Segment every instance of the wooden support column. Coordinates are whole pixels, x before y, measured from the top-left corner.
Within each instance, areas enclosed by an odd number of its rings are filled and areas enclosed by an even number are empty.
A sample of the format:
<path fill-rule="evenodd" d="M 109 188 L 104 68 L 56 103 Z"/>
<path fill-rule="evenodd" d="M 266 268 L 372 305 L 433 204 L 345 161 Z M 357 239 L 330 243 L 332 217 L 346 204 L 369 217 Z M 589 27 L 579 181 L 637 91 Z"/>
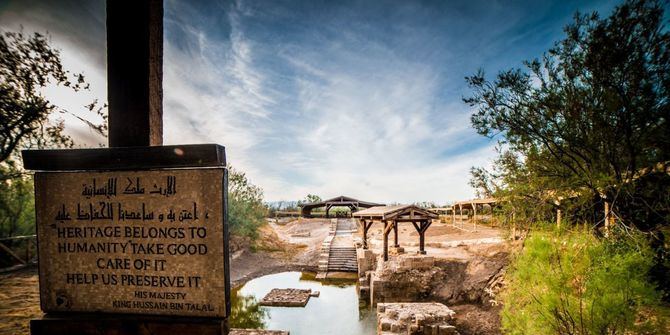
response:
<path fill-rule="evenodd" d="M 387 221 L 381 221 L 384 223 L 383 238 L 383 257 L 384 261 L 388 261 L 388 236 L 393 225 Z"/>
<path fill-rule="evenodd" d="M 393 221 L 394 239 L 394 247 L 397 248 L 399 247 L 398 234 L 398 225 L 397 221 Z"/>
<path fill-rule="evenodd" d="M 162 145 L 163 128 L 162 123 L 162 76 L 163 54 L 163 0 L 144 0 L 133 2 L 109 0 L 107 4 L 107 56 L 109 144 L 110 147 L 155 146 Z"/>
<path fill-rule="evenodd" d="M 329 211 L 331 207 L 329 206 L 331 205 L 326 205 L 326 218 L 329 218 Z"/>
<path fill-rule="evenodd" d="M 456 210 L 455 206 L 452 205 L 452 226 L 455 227 L 455 208 Z"/>
<path fill-rule="evenodd" d="M 421 222 L 420 225 L 419 239 L 419 254 L 426 254 L 425 249 L 425 243 L 424 226 L 424 222 Z"/>
<path fill-rule="evenodd" d="M 477 215 L 477 207 L 476 209 L 477 204 L 475 203 L 472 204 L 473 212 L 473 231 L 476 231 Z"/>
<path fill-rule="evenodd" d="M 365 219 L 361 219 L 361 221 L 363 225 L 363 249 L 368 249 L 367 239 L 367 235 L 369 227 Z"/>
<path fill-rule="evenodd" d="M 416 222 L 412 222 L 413 225 L 417 231 L 419 235 L 419 249 L 418 253 L 421 254 L 426 254 L 425 249 L 425 233 L 428 228 L 432 223 L 432 221 L 420 221 L 418 226 Z"/>
<path fill-rule="evenodd" d="M 556 217 L 557 224 L 557 228 L 559 228 L 560 229 L 562 217 L 562 213 L 560 208 L 558 208 L 557 211 L 557 219 Z"/>
<path fill-rule="evenodd" d="M 431 224 L 431 221 L 422 221 L 421 224 L 420 229 L 421 227 L 420 234 L 419 253 L 424 255 L 426 254 L 425 247 L 425 233 Z"/>

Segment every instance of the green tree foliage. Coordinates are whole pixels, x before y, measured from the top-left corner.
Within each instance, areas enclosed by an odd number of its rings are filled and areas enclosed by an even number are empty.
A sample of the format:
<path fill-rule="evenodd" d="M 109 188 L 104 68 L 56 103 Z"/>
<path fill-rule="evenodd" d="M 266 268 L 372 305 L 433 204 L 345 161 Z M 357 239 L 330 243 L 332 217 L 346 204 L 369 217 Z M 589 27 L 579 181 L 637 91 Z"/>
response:
<path fill-rule="evenodd" d="M 588 231 L 574 231 L 562 233 L 554 232 L 535 233 L 525 241 L 524 250 L 513 261 L 508 271 L 506 287 L 501 297 L 504 302 L 502 320 L 504 332 L 511 334 L 619 334 L 645 330 L 649 334 L 653 334 L 655 329 L 660 329 L 659 325 L 651 322 L 637 322 L 644 308 L 649 309 L 659 303 L 659 295 L 646 276 L 653 264 L 653 252 L 643 236 L 623 234 L 610 239 L 597 239 Z"/>
<path fill-rule="evenodd" d="M 0 237 L 4 237 L 34 234 L 35 221 L 34 210 L 33 184 L 32 179 L 26 176 L 21 176 L 15 162 L 9 161 L 0 165 L 0 174 L 5 175 L 17 175 L 17 177 L 4 179 L 0 180 Z"/>
<path fill-rule="evenodd" d="M 304 204 L 317 202 L 321 202 L 322 200 L 322 198 L 320 196 L 312 194 L 308 194 L 303 200 L 299 201 L 298 200 L 298 204 Z"/>
<path fill-rule="evenodd" d="M 264 224 L 267 213 L 267 208 L 263 202 L 263 192 L 261 188 L 251 183 L 243 172 L 238 171 L 228 165 L 229 190 L 228 207 L 228 217 L 231 233 L 235 235 L 256 238 L 258 234 L 258 228 Z"/>
<path fill-rule="evenodd" d="M 40 148 L 73 147 L 74 143 L 71 137 L 64 133 L 65 126 L 63 119 L 54 119 L 52 115 L 68 113 L 77 118 L 104 136 L 107 130 L 104 106 L 99 106 L 95 101 L 84 107 L 91 116 L 97 115 L 103 122 L 95 123 L 54 105 L 42 93 L 43 88 L 53 84 L 71 88 L 75 92 L 89 89 L 83 75 L 71 73 L 63 68 L 59 51 L 50 46 L 47 37 L 38 33 L 28 36 L 20 32 L 1 32 L 0 37 L 0 121 L 0 189 L 0 236 L 8 236 L 34 233 L 34 202 L 32 181 L 22 168 L 18 155 L 19 149 Z"/>
<path fill-rule="evenodd" d="M 29 37 L 19 32 L 0 32 L 0 120 L 0 163 L 6 160 L 19 149 L 36 148 L 70 147 L 74 144 L 71 137 L 65 134 L 63 120 L 53 122 L 48 118 L 55 113 L 69 113 L 85 123 L 91 128 L 105 136 L 107 128 L 105 112 L 94 102 L 84 107 L 101 118 L 103 122 L 98 125 L 54 105 L 41 93 L 42 88 L 51 85 L 60 85 L 71 88 L 75 92 L 90 88 L 82 74 L 73 74 L 63 68 L 58 50 L 51 47 L 44 35 L 37 33 Z"/>
<path fill-rule="evenodd" d="M 478 187 L 481 193 L 525 201 L 525 210 L 510 208 L 519 212 L 528 212 L 530 208 L 552 208 L 558 199 L 577 199 L 569 211 L 573 216 L 596 224 L 602 221 L 603 198 L 613 203 L 613 210 L 622 221 L 647 230 L 666 223 L 670 220 L 670 199 L 667 191 L 670 181 L 666 172 L 670 162 L 670 34 L 663 25 L 664 11 L 658 1 L 625 1 L 606 19 L 595 13 L 587 15 L 576 14 L 574 23 L 565 28 L 566 37 L 557 43 L 542 58 L 526 62 L 526 70 L 512 69 L 499 73 L 493 81 L 487 80 L 481 71 L 466 79 L 473 91 L 464 101 L 477 109 L 471 120 L 474 127 L 480 134 L 492 137 L 498 135 L 503 139 L 495 171 L 474 169 L 472 185 Z M 537 211 L 528 215 L 542 214 L 537 220 L 546 219 L 550 212 Z M 651 179 L 656 187 L 638 187 L 649 184 Z"/>

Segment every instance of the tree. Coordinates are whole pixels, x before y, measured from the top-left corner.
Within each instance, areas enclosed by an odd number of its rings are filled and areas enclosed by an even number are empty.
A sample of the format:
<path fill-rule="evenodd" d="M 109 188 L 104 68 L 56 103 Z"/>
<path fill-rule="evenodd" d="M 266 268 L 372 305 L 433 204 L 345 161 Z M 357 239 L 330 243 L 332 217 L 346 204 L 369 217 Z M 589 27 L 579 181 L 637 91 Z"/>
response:
<path fill-rule="evenodd" d="M 594 223 L 602 222 L 602 216 L 594 214 L 594 209 L 602 208 L 604 200 L 611 202 L 616 215 L 624 221 L 646 228 L 668 223 L 670 202 L 666 194 L 640 191 L 639 185 L 651 176 L 664 184 L 666 192 L 670 182 L 665 171 L 670 164 L 670 36 L 663 24 L 664 11 L 658 1 L 624 1 L 610 16 L 602 20 L 597 13 L 588 15 L 576 14 L 574 23 L 565 28 L 566 37 L 539 59 L 526 62 L 527 70 L 515 69 L 500 72 L 493 81 L 486 80 L 483 70 L 465 79 L 473 91 L 472 96 L 464 98 L 465 102 L 477 109 L 471 118 L 472 126 L 482 135 L 501 138 L 504 148 L 501 152 L 498 171 L 473 170 L 473 185 L 484 191 L 531 199 L 550 207 L 556 205 L 557 199 L 578 198 L 590 200 L 582 203 L 580 216 Z M 502 183 L 496 187 L 490 183 L 493 176 L 502 178 Z"/>
<path fill-rule="evenodd" d="M 15 178 L 0 180 L 0 237 L 4 237 L 20 235 L 34 234 L 35 221 L 34 208 L 33 182 L 31 178 L 21 176 Z M 7 161 L 3 164 L 0 164 L 0 175 L 13 175 L 19 170 L 15 165 L 15 161 Z"/>
<path fill-rule="evenodd" d="M 308 203 L 321 202 L 322 200 L 322 198 L 320 196 L 312 194 L 308 194 L 305 198 L 302 203 Z"/>
<path fill-rule="evenodd" d="M 229 223 L 232 234 L 242 236 L 253 238 L 257 237 L 259 227 L 265 223 L 265 219 L 267 212 L 267 208 L 263 202 L 263 190 L 259 187 L 251 183 L 243 172 L 235 170 L 232 166 L 228 166 L 229 189 L 228 194 Z"/>
<path fill-rule="evenodd" d="M 100 116 L 103 123 L 97 124 L 52 104 L 40 91 L 48 85 L 60 85 L 71 88 L 75 93 L 89 88 L 82 74 L 74 74 L 64 69 L 61 63 L 59 51 L 51 47 L 44 35 L 37 33 L 31 36 L 27 36 L 20 32 L 2 32 L 0 36 L 0 226 L 0 236 L 34 233 L 34 199 L 32 181 L 23 170 L 17 155 L 20 149 L 31 148 L 71 147 L 74 143 L 71 137 L 64 133 L 64 122 L 60 120 L 49 120 L 54 113 L 68 113 L 74 116 L 102 135 L 106 135 L 106 115 L 103 107 L 95 101 L 84 107 L 91 113 Z"/>
<path fill-rule="evenodd" d="M 62 67 L 59 50 L 51 47 L 44 35 L 37 33 L 31 36 L 27 36 L 20 32 L 5 32 L 0 34 L 0 120 L 0 163 L 10 158 L 18 148 L 72 147 L 73 139 L 64 133 L 64 124 L 62 120 L 51 122 L 48 118 L 55 113 L 70 113 L 104 136 L 107 130 L 106 117 L 102 107 L 95 101 L 85 107 L 89 111 L 101 117 L 104 121 L 98 125 L 52 104 L 39 90 L 49 85 L 61 85 L 70 88 L 76 92 L 90 88 L 82 74 L 73 74 Z"/>

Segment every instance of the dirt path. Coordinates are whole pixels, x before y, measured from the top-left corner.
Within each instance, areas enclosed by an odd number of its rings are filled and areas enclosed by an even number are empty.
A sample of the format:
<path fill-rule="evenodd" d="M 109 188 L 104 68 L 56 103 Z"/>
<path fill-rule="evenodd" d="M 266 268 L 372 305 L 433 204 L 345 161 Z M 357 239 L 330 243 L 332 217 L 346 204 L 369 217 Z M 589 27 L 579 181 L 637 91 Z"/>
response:
<path fill-rule="evenodd" d="M 37 271 L 36 267 L 31 267 L 9 273 L 0 275 L 0 334 L 5 335 L 14 335 L 29 334 L 29 327 L 28 323 L 30 319 L 40 317 L 42 313 L 39 306 L 39 295 Z"/>
<path fill-rule="evenodd" d="M 330 220 L 318 219 L 298 219 L 292 221 L 276 223 L 271 221 L 260 230 L 258 239 L 253 248 L 244 249 L 233 254 L 231 258 L 231 279 L 233 287 L 240 285 L 254 278 L 273 273 L 288 271 L 316 271 L 321 243 L 328 233 Z"/>

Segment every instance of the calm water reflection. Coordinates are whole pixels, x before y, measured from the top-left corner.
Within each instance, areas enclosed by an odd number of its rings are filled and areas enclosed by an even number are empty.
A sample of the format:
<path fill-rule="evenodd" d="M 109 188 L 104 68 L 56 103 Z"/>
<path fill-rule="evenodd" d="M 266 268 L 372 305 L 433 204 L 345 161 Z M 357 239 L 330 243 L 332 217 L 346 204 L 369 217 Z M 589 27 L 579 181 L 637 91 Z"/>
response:
<path fill-rule="evenodd" d="M 250 281 L 239 289 L 232 292 L 232 310 L 230 322 L 233 328 L 260 328 L 280 330 L 289 330 L 292 335 L 334 334 L 341 335 L 358 335 L 375 334 L 375 316 L 367 306 L 359 306 L 359 301 L 356 290 L 355 280 L 342 280 L 322 282 L 314 280 L 314 274 L 297 272 L 287 272 L 261 277 Z M 272 288 L 296 288 L 318 290 L 321 295 L 317 298 L 310 298 L 309 302 L 305 308 L 293 307 L 260 307 L 258 303 Z"/>

